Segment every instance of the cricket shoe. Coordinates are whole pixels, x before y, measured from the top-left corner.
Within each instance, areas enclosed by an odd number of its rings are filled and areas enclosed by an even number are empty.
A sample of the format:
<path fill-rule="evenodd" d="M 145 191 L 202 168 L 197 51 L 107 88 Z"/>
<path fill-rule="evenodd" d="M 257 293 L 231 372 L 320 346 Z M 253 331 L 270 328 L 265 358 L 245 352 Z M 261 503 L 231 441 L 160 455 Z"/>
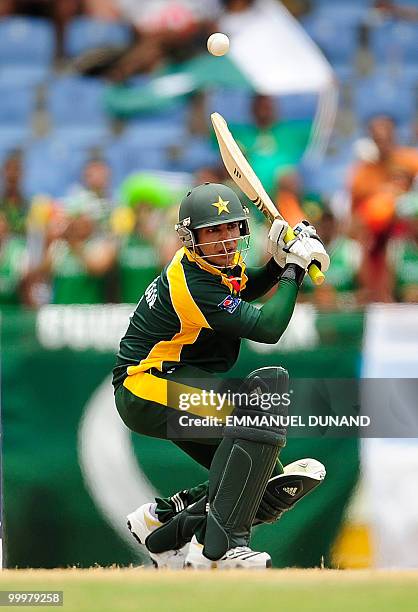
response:
<path fill-rule="evenodd" d="M 258 510 L 253 525 L 257 525 L 261 523 L 269 523 L 277 521 L 284 513 L 294 507 L 295 504 L 321 484 L 325 478 L 326 472 L 324 465 L 315 459 L 308 458 L 295 461 L 290 464 L 285 466 L 283 473 L 275 476 L 269 479 Z"/>
<path fill-rule="evenodd" d="M 211 560 L 203 555 L 203 545 L 198 542 L 195 535 L 190 543 L 188 552 L 185 561 L 185 568 L 199 569 L 204 570 L 217 569 L 221 570 L 241 568 L 244 569 L 263 569 L 270 568 L 272 564 L 270 556 L 266 553 L 262 552 L 256 552 L 246 546 L 239 546 L 228 550 L 222 558 L 216 561 Z"/>
<path fill-rule="evenodd" d="M 170 550 L 160 553 L 153 553 L 148 550 L 146 546 L 146 538 L 154 531 L 163 525 L 158 519 L 152 511 L 153 503 L 146 503 L 133 512 L 127 515 L 127 525 L 130 531 L 139 544 L 144 545 L 153 563 L 156 568 L 183 569 L 185 560 L 187 545 L 178 550 Z"/>
<path fill-rule="evenodd" d="M 322 482 L 325 478 L 326 472 L 325 466 L 320 462 L 315 459 L 309 458 L 303 458 L 295 461 L 283 467 L 285 475 L 297 475 L 304 476 L 318 482 Z"/>
<path fill-rule="evenodd" d="M 293 462 L 285 466 L 282 474 L 271 478 L 268 483 L 266 488 L 265 497 L 269 494 L 274 496 L 282 511 L 289 510 L 299 501 L 314 489 L 321 484 L 327 474 L 324 465 L 320 462 L 311 458 L 305 458 Z"/>

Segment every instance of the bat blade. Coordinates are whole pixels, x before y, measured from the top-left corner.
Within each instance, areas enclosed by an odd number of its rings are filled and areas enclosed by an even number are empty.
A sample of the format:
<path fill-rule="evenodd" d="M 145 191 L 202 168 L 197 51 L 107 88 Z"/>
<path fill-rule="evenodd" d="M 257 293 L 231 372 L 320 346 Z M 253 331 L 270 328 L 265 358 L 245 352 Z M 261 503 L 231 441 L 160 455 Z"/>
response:
<path fill-rule="evenodd" d="M 218 113 L 212 113 L 211 119 L 218 142 L 222 159 L 227 170 L 231 177 L 237 185 L 247 196 L 260 211 L 271 221 L 282 216 L 273 203 L 234 139 L 230 131 L 224 118 Z"/>
<path fill-rule="evenodd" d="M 211 119 L 212 123 L 218 143 L 222 159 L 229 174 L 236 184 L 241 190 L 266 217 L 272 222 L 277 218 L 283 219 L 276 207 L 269 196 L 233 137 L 224 118 L 218 113 L 211 113 Z M 319 285 L 324 281 L 324 275 L 316 263 L 311 263 L 309 267 L 308 272 L 314 284 Z M 295 237 L 292 229 L 289 227 L 285 239 L 286 243 Z"/>

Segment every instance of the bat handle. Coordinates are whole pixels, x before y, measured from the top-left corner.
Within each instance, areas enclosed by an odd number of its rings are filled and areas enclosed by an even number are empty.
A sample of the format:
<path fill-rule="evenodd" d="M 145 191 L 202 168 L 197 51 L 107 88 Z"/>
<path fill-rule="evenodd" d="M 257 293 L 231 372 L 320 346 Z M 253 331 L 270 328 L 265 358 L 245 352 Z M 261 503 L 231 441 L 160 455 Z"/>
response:
<path fill-rule="evenodd" d="M 323 273 L 320 268 L 320 264 L 314 263 L 313 262 L 309 265 L 308 269 L 308 273 L 313 283 L 317 286 L 321 285 L 324 281 L 325 277 Z"/>
<path fill-rule="evenodd" d="M 321 285 L 325 281 L 325 277 L 323 273 L 320 268 L 320 264 L 317 262 L 312 262 L 308 268 L 308 273 L 313 283 L 317 286 Z M 286 243 L 295 238 L 295 235 L 293 231 L 289 226 L 284 239 Z"/>

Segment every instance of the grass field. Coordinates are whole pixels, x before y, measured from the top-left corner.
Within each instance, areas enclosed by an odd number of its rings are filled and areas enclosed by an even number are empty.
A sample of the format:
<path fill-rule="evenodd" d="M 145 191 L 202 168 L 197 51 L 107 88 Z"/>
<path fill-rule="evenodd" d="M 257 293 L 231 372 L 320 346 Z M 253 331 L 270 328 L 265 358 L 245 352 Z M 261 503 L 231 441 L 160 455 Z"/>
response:
<path fill-rule="evenodd" d="M 224 572 L 173 572 L 148 569 L 93 568 L 85 570 L 76 569 L 56 570 L 5 570 L 0 573 L 0 590 L 64 590 L 64 610 L 86 612 L 153 611 L 182 612 L 219 612 L 223 611 L 240 612 L 247 610 L 258 612 L 390 612 L 418 612 L 418 572 L 303 570 L 275 570 L 259 572 L 234 571 Z M 47 609 L 44 605 L 35 609 Z"/>

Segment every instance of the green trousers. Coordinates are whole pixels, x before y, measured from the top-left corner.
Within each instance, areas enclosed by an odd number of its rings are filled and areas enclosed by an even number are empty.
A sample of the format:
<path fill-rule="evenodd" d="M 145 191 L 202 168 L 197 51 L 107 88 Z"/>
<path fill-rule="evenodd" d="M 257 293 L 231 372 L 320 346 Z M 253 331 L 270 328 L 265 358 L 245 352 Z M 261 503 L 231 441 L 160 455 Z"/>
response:
<path fill-rule="evenodd" d="M 222 439 L 222 428 L 218 427 L 213 430 L 213 437 L 174 437 L 170 435 L 170 422 L 176 425 L 181 414 L 178 407 L 178 394 L 186 389 L 190 392 L 192 390 L 210 389 L 216 392 L 222 391 L 226 383 L 220 378 L 196 368 L 189 366 L 180 366 L 167 373 L 162 373 L 154 369 L 147 373 L 141 373 L 128 378 L 115 390 L 115 401 L 117 409 L 122 420 L 129 429 L 140 434 L 163 439 L 168 439 L 201 465 L 209 470 L 214 455 Z M 206 482 L 187 490 L 188 505 L 199 499 L 206 492 L 208 483 Z M 158 500 L 157 510 L 160 520 L 168 520 L 171 516 L 167 509 L 171 507 L 170 498 L 162 498 Z M 283 473 L 282 464 L 278 461 L 273 471 L 272 476 Z M 198 408 L 190 407 L 187 413 L 203 416 L 202 411 Z M 160 507 L 162 512 L 158 513 Z"/>
<path fill-rule="evenodd" d="M 186 383 L 189 388 L 194 381 L 197 389 L 202 380 L 216 391 L 223 382 L 216 377 L 199 369 L 188 366 L 182 366 L 168 374 L 153 370 L 149 373 L 155 380 L 156 388 L 145 392 L 140 381 L 138 387 L 130 390 L 122 384 L 115 390 L 115 398 L 116 406 L 120 416 L 127 427 L 137 433 L 162 439 L 169 439 L 201 465 L 209 469 L 214 453 L 221 440 L 221 430 L 218 437 L 210 437 L 186 439 L 175 437 L 170 438 L 169 431 L 170 421 L 176 423 L 181 413 L 177 408 L 171 405 L 171 399 L 175 400 L 176 392 L 170 393 L 170 387 L 177 383 L 182 385 Z M 159 391 L 159 381 L 168 383 L 167 397 L 163 404 Z M 193 414 L 193 409 L 189 412 Z"/>

